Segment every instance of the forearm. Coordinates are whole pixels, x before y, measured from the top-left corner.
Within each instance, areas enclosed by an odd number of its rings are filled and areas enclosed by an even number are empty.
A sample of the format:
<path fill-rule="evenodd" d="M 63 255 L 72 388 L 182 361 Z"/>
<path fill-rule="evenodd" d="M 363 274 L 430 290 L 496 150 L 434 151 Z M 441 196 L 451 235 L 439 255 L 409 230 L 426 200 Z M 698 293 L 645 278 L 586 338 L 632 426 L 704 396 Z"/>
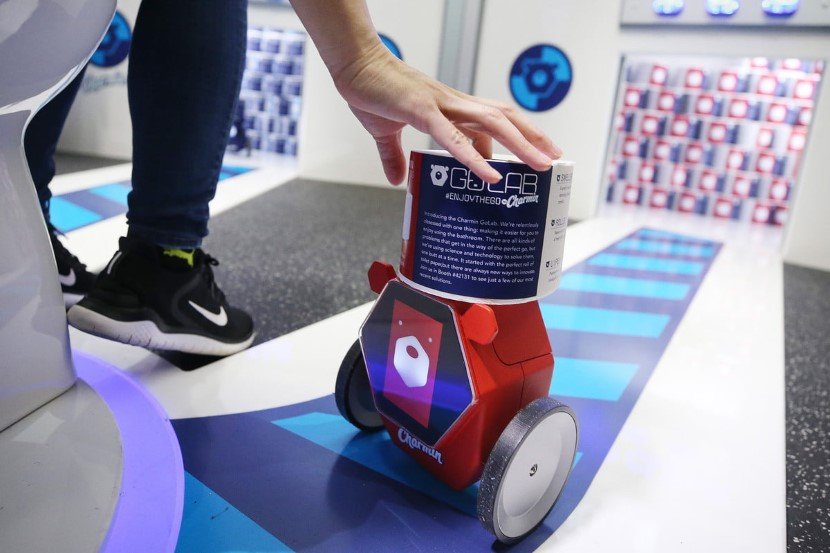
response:
<path fill-rule="evenodd" d="M 495 183 L 502 177 L 484 158 L 492 155 L 492 138 L 497 140 L 535 169 L 542 170 L 550 167 L 552 157 L 559 157 L 561 152 L 547 136 L 511 105 L 477 98 L 457 91 L 418 71 L 399 60 L 381 43 L 370 17 L 365 0 L 290 0 L 313 40 L 339 91 L 357 118 L 375 140 L 388 180 L 393 183 L 402 182 L 406 172 L 406 159 L 402 148 L 401 135 L 403 128 L 409 125 L 429 135 L 486 182 Z"/>
<path fill-rule="evenodd" d="M 383 48 L 371 19 L 365 0 L 291 0 L 292 5 L 312 39 L 337 86 L 343 79 L 345 74 L 353 72 L 355 64 L 382 52 Z"/>

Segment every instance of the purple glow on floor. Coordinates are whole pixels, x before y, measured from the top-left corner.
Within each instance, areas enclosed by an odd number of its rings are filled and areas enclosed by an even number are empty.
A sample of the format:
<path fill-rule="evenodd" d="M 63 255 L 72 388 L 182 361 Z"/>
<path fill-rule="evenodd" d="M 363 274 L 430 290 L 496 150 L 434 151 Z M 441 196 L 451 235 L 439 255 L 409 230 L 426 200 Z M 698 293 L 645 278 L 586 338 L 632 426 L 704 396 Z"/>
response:
<path fill-rule="evenodd" d="M 74 362 L 78 375 L 104 399 L 116 420 L 122 441 L 123 469 L 118 503 L 108 532 L 100 548 L 100 552 L 171 552 L 175 550 L 182 518 L 184 486 L 183 464 L 178 442 L 167 415 L 156 399 L 126 373 L 80 352 L 74 352 Z"/>

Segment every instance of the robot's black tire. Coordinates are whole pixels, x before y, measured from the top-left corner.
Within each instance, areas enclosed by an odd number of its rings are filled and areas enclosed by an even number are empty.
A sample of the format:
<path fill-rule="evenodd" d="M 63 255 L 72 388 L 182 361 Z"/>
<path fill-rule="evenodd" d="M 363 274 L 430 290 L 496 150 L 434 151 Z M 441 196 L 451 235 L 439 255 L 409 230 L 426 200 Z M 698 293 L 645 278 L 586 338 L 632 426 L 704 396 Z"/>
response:
<path fill-rule="evenodd" d="M 500 436 L 487 461 L 480 484 L 477 506 L 478 518 L 486 529 L 495 535 L 499 541 L 508 544 L 517 542 L 533 532 L 544 520 L 558 500 L 570 474 L 576 452 L 578 437 L 578 425 L 576 416 L 570 408 L 549 396 L 533 401 L 517 413 Z"/>
<path fill-rule="evenodd" d="M 335 389 L 335 400 L 339 411 L 344 418 L 360 430 L 369 432 L 378 430 L 383 428 L 383 421 L 376 410 L 359 339 L 350 348 L 343 359 L 337 377 Z"/>

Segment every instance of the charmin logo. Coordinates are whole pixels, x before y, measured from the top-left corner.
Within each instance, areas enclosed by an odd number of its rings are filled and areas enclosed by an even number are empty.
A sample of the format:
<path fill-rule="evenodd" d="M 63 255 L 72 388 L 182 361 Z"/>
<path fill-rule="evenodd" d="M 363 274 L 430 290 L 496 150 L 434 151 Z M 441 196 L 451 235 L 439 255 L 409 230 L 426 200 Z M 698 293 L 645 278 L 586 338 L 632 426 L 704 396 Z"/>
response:
<path fill-rule="evenodd" d="M 401 427 L 398 429 L 397 436 L 399 440 L 410 448 L 414 450 L 420 451 L 428 455 L 434 459 L 440 464 L 443 464 L 442 454 L 433 447 L 428 446 L 411 435 L 408 431 Z"/>
<path fill-rule="evenodd" d="M 433 164 L 431 167 L 431 172 L 430 176 L 432 181 L 435 186 L 443 186 L 447 180 L 449 173 L 449 166 L 442 166 Z"/>

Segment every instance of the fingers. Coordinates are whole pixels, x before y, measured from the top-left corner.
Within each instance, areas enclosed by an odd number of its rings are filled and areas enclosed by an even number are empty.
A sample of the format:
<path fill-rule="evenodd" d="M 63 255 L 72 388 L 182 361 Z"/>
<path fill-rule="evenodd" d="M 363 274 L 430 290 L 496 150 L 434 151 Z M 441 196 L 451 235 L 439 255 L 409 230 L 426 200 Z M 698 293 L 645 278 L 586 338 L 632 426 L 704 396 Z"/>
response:
<path fill-rule="evenodd" d="M 492 138 L 488 134 L 469 130 L 470 129 L 459 128 L 459 130 L 465 134 L 471 141 L 471 143 L 474 148 L 480 155 L 486 159 L 492 158 L 493 154 L 493 143 Z"/>
<path fill-rule="evenodd" d="M 396 185 L 400 184 L 405 178 L 407 166 L 401 143 L 401 132 L 399 131 L 392 135 L 376 138 L 376 143 L 386 178 L 391 184 Z"/>
<path fill-rule="evenodd" d="M 545 170 L 551 166 L 552 159 L 531 143 L 505 115 L 502 111 L 493 106 L 477 102 L 463 101 L 451 111 L 457 126 L 470 127 L 476 130 L 486 132 L 525 162 L 536 170 Z"/>
<path fill-rule="evenodd" d="M 543 132 L 530 121 L 530 119 L 512 106 L 500 102 L 484 99 L 478 100 L 497 109 L 509 120 L 530 143 L 544 153 L 554 159 L 560 158 L 564 152 Z"/>
<path fill-rule="evenodd" d="M 436 112 L 428 121 L 426 132 L 432 136 L 436 141 L 459 161 L 465 165 L 478 176 L 488 183 L 496 183 L 501 179 L 501 175 L 491 166 L 486 161 L 461 131 L 440 113 Z"/>

